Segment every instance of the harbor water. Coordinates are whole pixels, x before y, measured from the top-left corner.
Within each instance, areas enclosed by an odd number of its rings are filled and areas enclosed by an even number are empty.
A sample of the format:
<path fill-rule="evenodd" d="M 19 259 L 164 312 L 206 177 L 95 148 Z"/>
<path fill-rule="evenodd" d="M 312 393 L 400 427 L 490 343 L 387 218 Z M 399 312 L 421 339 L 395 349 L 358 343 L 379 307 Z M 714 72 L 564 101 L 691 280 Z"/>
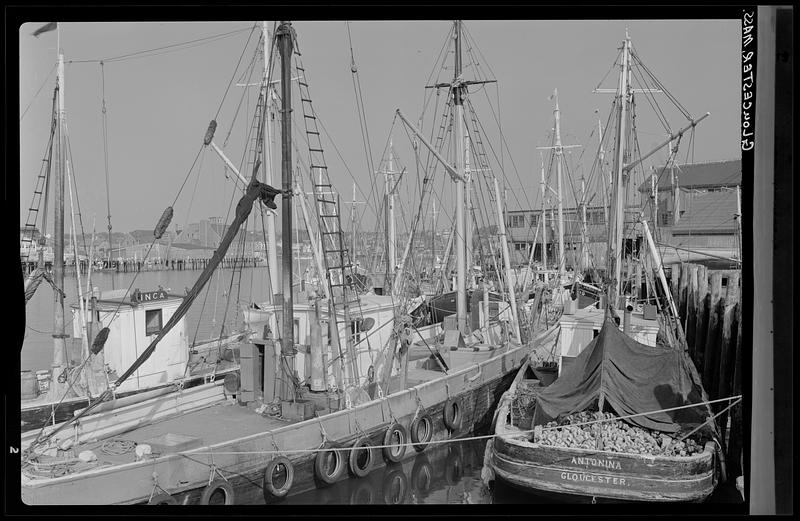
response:
<path fill-rule="evenodd" d="M 382 460 L 366 477 L 345 479 L 325 488 L 318 488 L 280 500 L 280 505 L 366 504 L 371 505 L 422 504 L 495 504 L 501 503 L 548 504 L 571 501 L 552 497 L 527 494 L 497 482 L 487 487 L 481 476 L 487 439 L 481 438 L 428 446 L 423 452 L 401 462 L 386 466 Z M 187 314 L 187 330 L 190 341 L 200 341 L 219 336 L 223 327 L 226 334 L 242 326 L 240 306 L 266 300 L 267 267 L 248 267 L 241 270 L 222 269 L 216 272 Z M 33 373 L 50 367 L 53 354 L 53 290 L 44 282 L 26 307 L 25 335 L 21 355 L 21 370 Z M 193 285 L 201 271 L 158 270 L 135 273 L 97 272 L 93 274 L 93 284 L 102 290 L 136 288 L 142 291 L 154 290 L 161 286 L 171 294 L 182 295 Z M 235 504 L 267 504 L 259 481 L 235 489 Z M 69 335 L 72 331 L 70 304 L 78 302 L 76 277 L 73 271 L 66 276 L 66 328 Z M 741 497 L 733 486 L 720 486 L 708 501 L 714 503 L 741 503 Z M 77 360 L 80 356 L 80 346 L 74 345 L 71 356 Z M 486 435 L 483 431 L 473 436 Z"/>

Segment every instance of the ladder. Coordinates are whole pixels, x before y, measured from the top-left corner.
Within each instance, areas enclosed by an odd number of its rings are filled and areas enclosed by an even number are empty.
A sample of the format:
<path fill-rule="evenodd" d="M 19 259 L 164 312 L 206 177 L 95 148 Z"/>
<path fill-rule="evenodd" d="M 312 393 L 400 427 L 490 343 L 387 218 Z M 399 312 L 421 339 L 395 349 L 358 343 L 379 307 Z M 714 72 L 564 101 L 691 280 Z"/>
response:
<path fill-rule="evenodd" d="M 311 175 L 313 180 L 320 239 L 326 280 L 329 290 L 333 312 L 329 319 L 335 322 L 337 332 L 343 328 L 346 332 L 347 361 L 350 365 L 352 383 L 358 384 L 358 366 L 353 347 L 353 337 L 350 333 L 354 326 L 351 320 L 351 310 L 354 305 L 360 309 L 360 301 L 356 285 L 355 272 L 341 224 L 339 195 L 333 190 L 324 156 L 318 123 L 309 92 L 306 73 L 298 58 L 297 70 L 304 125 L 308 144 Z M 341 319 L 338 313 L 338 309 L 344 313 Z"/>
<path fill-rule="evenodd" d="M 44 245 L 44 239 L 46 224 L 45 220 L 47 216 L 47 199 L 52 161 L 53 146 L 57 124 L 56 109 L 56 100 L 58 89 L 55 90 L 53 102 L 53 109 L 49 141 L 46 149 L 45 156 L 42 160 L 43 163 L 38 176 L 36 184 L 26 218 L 25 224 L 22 231 L 21 244 L 24 254 L 23 262 L 30 262 L 30 257 L 31 251 L 35 249 L 33 235 L 35 230 L 39 212 L 42 205 L 44 203 L 40 244 Z"/>

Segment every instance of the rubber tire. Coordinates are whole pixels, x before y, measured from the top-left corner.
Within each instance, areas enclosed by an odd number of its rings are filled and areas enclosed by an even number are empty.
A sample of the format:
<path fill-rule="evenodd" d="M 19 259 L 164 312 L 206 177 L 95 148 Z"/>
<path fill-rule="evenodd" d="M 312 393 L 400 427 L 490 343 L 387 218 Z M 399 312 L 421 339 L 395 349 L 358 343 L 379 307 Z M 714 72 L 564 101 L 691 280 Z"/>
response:
<path fill-rule="evenodd" d="M 176 499 L 170 495 L 166 493 L 162 493 L 154 496 L 149 500 L 148 505 L 177 505 L 178 503 Z"/>
<path fill-rule="evenodd" d="M 347 463 L 341 451 L 332 451 L 334 455 L 337 459 L 337 463 L 334 471 L 331 475 L 326 474 L 325 467 L 325 461 L 329 449 L 334 448 L 340 448 L 340 444 L 328 443 L 317 452 L 314 463 L 314 471 L 317 478 L 323 483 L 327 485 L 332 484 L 338 480 L 346 470 Z"/>
<path fill-rule="evenodd" d="M 433 434 L 433 422 L 430 416 L 426 414 L 422 414 L 415 419 L 411 424 L 409 429 L 412 443 L 415 450 L 419 452 L 424 451 Z M 424 437 L 420 438 L 421 433 L 419 431 L 424 428 Z"/>
<path fill-rule="evenodd" d="M 265 501 L 277 498 L 285 497 L 288 493 L 293 483 L 294 471 L 292 464 L 287 457 L 280 456 L 271 460 L 265 468 L 263 473 L 262 482 L 262 489 Z M 279 488 L 273 483 L 272 478 L 276 469 L 279 465 L 283 465 L 286 470 L 286 482 Z"/>
<path fill-rule="evenodd" d="M 462 412 L 462 402 L 459 397 L 449 399 L 445 402 L 443 414 L 445 426 L 450 430 L 453 431 L 460 429 L 463 415 Z"/>
<path fill-rule="evenodd" d="M 372 445 L 366 437 L 362 437 L 354 443 L 349 454 L 348 462 L 350 470 L 355 476 L 360 478 L 366 476 L 372 470 L 374 458 Z M 358 453 L 366 448 L 368 456 L 366 467 L 362 469 L 358 467 Z"/>
<path fill-rule="evenodd" d="M 211 484 L 204 488 L 200 500 L 200 505 L 209 505 L 210 497 L 220 488 L 225 494 L 225 505 L 231 505 L 235 504 L 234 499 L 235 497 L 233 487 L 226 481 L 219 478 L 211 482 Z"/>
<path fill-rule="evenodd" d="M 383 439 L 383 447 L 382 452 L 384 457 L 387 461 L 395 463 L 401 461 L 405 453 L 405 446 L 409 439 L 408 431 L 401 423 L 393 423 L 387 430 Z M 396 454 L 392 452 L 392 447 L 387 447 L 385 446 L 394 444 L 395 432 L 399 435 L 400 440 L 399 447 L 396 448 L 397 452 Z"/>
<path fill-rule="evenodd" d="M 388 469 L 383 479 L 383 483 L 382 497 L 386 505 L 404 504 L 408 493 L 408 479 L 403 471 L 402 467 L 398 466 L 393 468 Z M 400 489 L 396 491 L 391 488 L 397 482 Z"/>
<path fill-rule="evenodd" d="M 433 482 L 433 469 L 427 457 L 423 454 L 418 454 L 415 458 L 411 473 L 411 486 L 414 491 L 424 497 L 428 493 L 430 492 Z"/>

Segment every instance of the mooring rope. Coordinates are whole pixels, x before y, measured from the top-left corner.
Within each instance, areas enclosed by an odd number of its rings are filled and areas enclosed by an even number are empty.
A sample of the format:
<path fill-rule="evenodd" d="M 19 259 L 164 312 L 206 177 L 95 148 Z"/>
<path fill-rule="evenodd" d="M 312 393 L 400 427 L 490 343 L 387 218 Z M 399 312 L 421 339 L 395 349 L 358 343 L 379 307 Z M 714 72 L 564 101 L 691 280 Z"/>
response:
<path fill-rule="evenodd" d="M 735 396 L 687 405 L 612 418 L 554 427 L 543 427 L 543 430 L 550 430 L 565 427 L 572 427 L 612 421 L 662 412 L 667 412 L 676 410 L 696 407 L 720 402 L 736 400 L 728 408 L 732 407 L 742 400 L 742 395 Z M 434 445 L 491 439 L 501 437 L 516 436 L 522 434 L 534 433 L 533 429 L 516 431 L 510 434 L 490 434 L 442 440 L 431 440 L 425 445 Z M 322 447 L 311 449 L 295 449 L 252 451 L 213 451 L 214 455 L 237 455 L 260 454 L 298 454 L 318 452 Z M 412 442 L 404 444 L 393 444 L 371 445 L 371 449 L 393 448 L 408 445 L 417 445 Z M 349 451 L 356 450 L 351 447 L 327 447 L 324 451 Z M 177 454 L 186 456 L 190 455 L 207 454 L 212 451 L 204 451 L 178 452 Z M 688 433 L 684 438 L 693 433 L 695 431 Z M 707 424 L 708 420 L 700 426 Z"/>

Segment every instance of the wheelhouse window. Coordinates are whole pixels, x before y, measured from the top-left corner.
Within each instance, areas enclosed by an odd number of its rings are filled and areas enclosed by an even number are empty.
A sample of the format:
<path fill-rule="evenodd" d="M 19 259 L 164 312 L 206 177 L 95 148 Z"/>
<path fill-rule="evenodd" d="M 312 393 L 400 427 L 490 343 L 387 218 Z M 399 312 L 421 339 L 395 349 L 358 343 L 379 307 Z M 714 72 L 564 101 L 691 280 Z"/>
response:
<path fill-rule="evenodd" d="M 161 331 L 162 327 L 162 309 L 157 309 L 153 310 L 145 310 L 145 323 L 146 335 L 152 335 L 157 334 Z"/>

